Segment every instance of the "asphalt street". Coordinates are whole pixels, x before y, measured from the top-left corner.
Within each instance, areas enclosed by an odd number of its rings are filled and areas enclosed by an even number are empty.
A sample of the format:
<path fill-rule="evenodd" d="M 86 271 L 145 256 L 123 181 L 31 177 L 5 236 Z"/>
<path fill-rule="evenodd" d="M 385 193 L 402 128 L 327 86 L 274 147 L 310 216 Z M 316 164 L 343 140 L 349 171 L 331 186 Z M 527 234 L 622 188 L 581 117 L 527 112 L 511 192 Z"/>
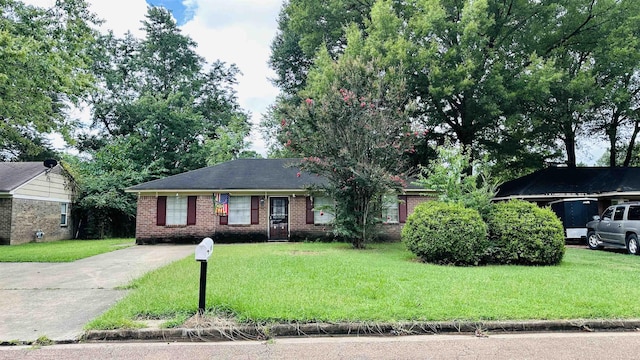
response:
<path fill-rule="evenodd" d="M 195 245 L 176 245 L 165 244 L 149 246 L 138 245 L 68 263 L 0 263 L 0 332 L 0 342 L 19 341 L 28 342 L 44 337 L 57 341 L 75 340 L 82 334 L 84 325 L 102 313 L 127 294 L 126 290 L 117 289 L 147 272 L 172 262 L 194 254 Z"/>

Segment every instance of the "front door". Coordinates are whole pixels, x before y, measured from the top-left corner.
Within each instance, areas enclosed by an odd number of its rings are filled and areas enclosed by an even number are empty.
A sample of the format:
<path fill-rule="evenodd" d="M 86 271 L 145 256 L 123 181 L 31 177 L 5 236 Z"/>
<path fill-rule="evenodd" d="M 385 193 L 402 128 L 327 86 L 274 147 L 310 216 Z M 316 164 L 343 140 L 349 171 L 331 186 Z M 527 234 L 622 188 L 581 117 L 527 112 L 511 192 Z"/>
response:
<path fill-rule="evenodd" d="M 288 240 L 289 235 L 288 220 L 288 197 L 272 197 L 270 198 L 269 237 L 270 240 Z"/>

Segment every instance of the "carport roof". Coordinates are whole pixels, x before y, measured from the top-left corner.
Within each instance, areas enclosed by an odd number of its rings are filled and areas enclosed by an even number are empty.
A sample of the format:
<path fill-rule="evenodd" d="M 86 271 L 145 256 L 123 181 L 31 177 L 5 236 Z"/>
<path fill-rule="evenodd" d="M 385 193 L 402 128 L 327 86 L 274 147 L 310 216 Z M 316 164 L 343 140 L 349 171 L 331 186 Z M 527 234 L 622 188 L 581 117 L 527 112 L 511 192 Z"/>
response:
<path fill-rule="evenodd" d="M 506 182 L 500 185 L 496 198 L 536 196 L 554 194 L 595 195 L 608 193 L 640 192 L 640 167 L 615 168 L 601 167 L 578 167 L 574 168 L 564 167 L 549 167 L 511 181 Z"/>

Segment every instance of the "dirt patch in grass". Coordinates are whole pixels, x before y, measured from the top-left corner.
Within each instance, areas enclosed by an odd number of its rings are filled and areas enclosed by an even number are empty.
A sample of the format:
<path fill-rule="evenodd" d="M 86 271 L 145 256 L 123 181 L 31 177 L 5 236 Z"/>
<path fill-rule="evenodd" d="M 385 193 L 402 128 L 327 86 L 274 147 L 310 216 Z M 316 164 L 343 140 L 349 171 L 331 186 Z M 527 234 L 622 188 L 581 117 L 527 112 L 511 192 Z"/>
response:
<path fill-rule="evenodd" d="M 293 250 L 289 253 L 292 255 L 319 255 L 320 253 L 321 252 L 313 251 Z"/>
<path fill-rule="evenodd" d="M 185 323 L 180 327 L 197 329 L 206 328 L 230 328 L 235 327 L 240 325 L 234 318 L 222 315 L 201 314 L 196 314 L 191 317 L 185 321 Z"/>

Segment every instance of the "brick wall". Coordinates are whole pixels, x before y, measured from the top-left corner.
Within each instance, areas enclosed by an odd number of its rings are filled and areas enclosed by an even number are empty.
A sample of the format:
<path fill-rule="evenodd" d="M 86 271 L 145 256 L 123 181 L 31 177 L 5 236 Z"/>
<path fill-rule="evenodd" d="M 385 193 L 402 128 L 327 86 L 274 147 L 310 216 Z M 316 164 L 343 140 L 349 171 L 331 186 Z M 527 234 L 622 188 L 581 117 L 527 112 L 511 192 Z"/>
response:
<path fill-rule="evenodd" d="M 13 206 L 11 218 L 11 244 L 20 244 L 34 241 L 43 242 L 67 239 L 71 239 L 73 236 L 72 226 L 60 226 L 60 202 L 22 199 L 13 199 Z M 35 235 L 37 230 L 41 230 L 44 234 L 43 238 L 37 240 Z M 72 225 L 70 205 L 69 205 L 67 223 Z"/>
<path fill-rule="evenodd" d="M 220 219 L 218 216 L 214 216 L 215 228 L 214 241 L 226 243 L 227 242 L 263 242 L 268 240 L 268 236 L 267 233 L 269 224 L 268 219 L 268 200 L 258 206 L 258 224 L 226 225 L 220 225 Z"/>
<path fill-rule="evenodd" d="M 0 245 L 9 245 L 11 240 L 11 232 L 12 218 L 11 214 L 12 210 L 12 202 L 10 198 L 2 198 L 0 201 Z"/>
<path fill-rule="evenodd" d="M 198 242 L 205 237 L 211 237 L 217 242 L 259 242 L 268 240 L 269 222 L 268 216 L 269 206 L 268 198 L 259 208 L 259 224 L 243 225 L 220 225 L 220 218 L 214 214 L 214 207 L 212 195 L 199 195 L 196 201 L 196 225 L 182 226 L 156 226 L 157 214 L 157 196 L 139 196 L 138 201 L 137 214 L 136 237 L 138 243 L 164 241 Z M 332 239 L 331 226 L 310 224 L 306 224 L 306 196 L 289 196 L 289 222 L 290 240 L 295 241 L 325 239 Z M 402 224 L 382 225 L 385 232 L 384 240 L 399 241 Z M 407 201 L 407 208 L 409 215 L 416 206 L 429 198 L 418 196 L 408 196 Z"/>
<path fill-rule="evenodd" d="M 202 240 L 205 237 L 212 237 L 215 231 L 214 224 L 214 213 L 213 200 L 211 195 L 203 195 L 197 196 L 196 205 L 196 224 L 187 226 L 164 225 L 160 226 L 157 225 L 157 196 L 139 196 L 137 204 L 136 235 L 137 243 L 163 241 L 183 241 L 194 242 Z"/>
<path fill-rule="evenodd" d="M 416 206 L 424 202 L 429 201 L 435 199 L 433 198 L 422 196 L 407 196 L 407 213 L 408 215 L 413 213 Z"/>
<path fill-rule="evenodd" d="M 290 198 L 290 214 L 289 218 L 290 222 L 290 237 L 292 241 L 316 240 L 321 239 L 329 240 L 333 238 L 332 232 L 332 227 L 328 225 L 324 225 L 306 224 L 306 196 L 297 196 Z"/>

